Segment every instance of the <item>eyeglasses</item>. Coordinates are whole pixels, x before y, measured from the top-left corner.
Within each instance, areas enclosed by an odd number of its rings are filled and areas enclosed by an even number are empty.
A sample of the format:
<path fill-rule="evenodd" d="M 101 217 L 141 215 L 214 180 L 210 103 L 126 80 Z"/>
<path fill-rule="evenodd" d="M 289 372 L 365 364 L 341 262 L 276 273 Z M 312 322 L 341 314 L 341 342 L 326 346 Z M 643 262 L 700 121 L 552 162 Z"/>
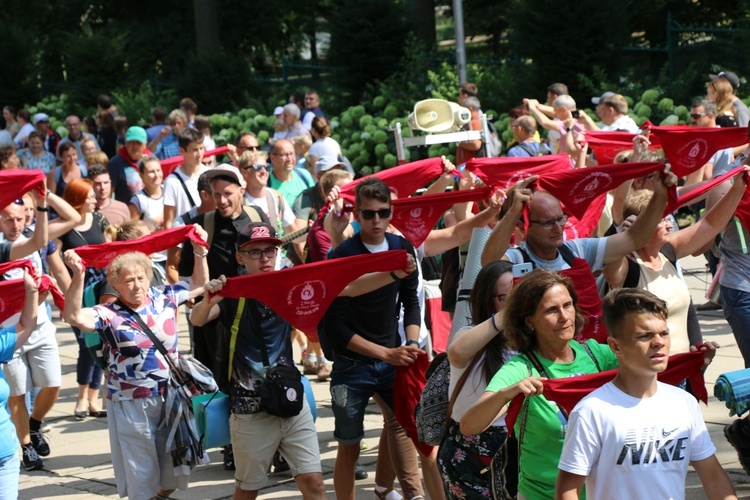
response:
<path fill-rule="evenodd" d="M 551 230 L 555 225 L 560 225 L 558 226 L 564 227 L 568 220 L 569 216 L 565 214 L 555 219 L 543 221 L 529 220 L 530 223 L 534 223 L 540 225 L 543 229 L 547 230 Z"/>
<path fill-rule="evenodd" d="M 256 165 L 251 165 L 243 167 L 244 172 L 245 171 L 249 171 L 251 169 L 255 170 L 257 172 L 262 170 L 265 169 L 267 170 L 269 168 L 268 165 L 264 164 L 254 164 Z"/>
<path fill-rule="evenodd" d="M 249 256 L 250 259 L 255 260 L 260 260 L 263 255 L 270 259 L 275 258 L 277 254 L 278 250 L 276 247 L 269 247 L 264 249 L 239 250 L 239 253 Z"/>
<path fill-rule="evenodd" d="M 708 113 L 699 113 L 701 114 L 695 113 L 691 113 L 690 116 L 692 119 L 696 120 L 702 117 L 707 116 Z"/>
<path fill-rule="evenodd" d="M 384 208 L 386 209 L 374 210 L 357 210 L 364 220 L 373 220 L 376 214 L 380 219 L 384 219 L 390 217 L 392 212 L 392 208 Z"/>
<path fill-rule="evenodd" d="M 241 149 L 246 150 L 257 151 L 261 150 L 259 146 L 237 146 L 236 150 L 237 149 Z"/>
<path fill-rule="evenodd" d="M 292 153 L 271 153 L 275 156 L 286 158 L 295 156 L 295 153 L 291 152 Z"/>

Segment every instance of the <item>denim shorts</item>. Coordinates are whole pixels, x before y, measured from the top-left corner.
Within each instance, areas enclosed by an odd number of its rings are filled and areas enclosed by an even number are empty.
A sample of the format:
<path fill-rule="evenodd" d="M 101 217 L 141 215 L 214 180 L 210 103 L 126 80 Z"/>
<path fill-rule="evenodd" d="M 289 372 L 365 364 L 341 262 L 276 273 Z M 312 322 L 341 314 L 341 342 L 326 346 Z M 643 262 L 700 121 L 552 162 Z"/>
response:
<path fill-rule="evenodd" d="M 391 409 L 393 408 L 393 385 L 396 371 L 395 367 L 383 361 L 360 361 L 338 355 L 334 360 L 331 378 L 330 390 L 332 398 L 332 407 L 335 419 L 334 438 L 341 444 L 357 444 L 364 436 L 364 416 L 366 407 L 373 394 L 378 394 Z"/>

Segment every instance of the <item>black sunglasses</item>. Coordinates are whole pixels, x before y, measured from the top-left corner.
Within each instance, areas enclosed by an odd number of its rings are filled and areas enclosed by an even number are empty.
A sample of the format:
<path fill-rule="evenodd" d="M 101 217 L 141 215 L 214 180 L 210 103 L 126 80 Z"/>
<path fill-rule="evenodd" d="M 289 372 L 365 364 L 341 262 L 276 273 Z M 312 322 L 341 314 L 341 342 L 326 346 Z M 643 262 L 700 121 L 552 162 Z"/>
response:
<path fill-rule="evenodd" d="M 264 164 L 253 164 L 255 165 L 250 165 L 243 168 L 243 170 L 247 171 L 251 169 L 255 170 L 256 171 L 260 171 L 264 169 L 268 169 L 269 167 L 268 165 Z"/>
<path fill-rule="evenodd" d="M 246 146 L 248 147 L 242 146 L 238 146 L 237 149 L 241 149 L 254 151 L 258 151 L 260 150 L 260 146 Z"/>
<path fill-rule="evenodd" d="M 370 220 L 374 219 L 376 213 L 380 219 L 384 219 L 390 217 L 392 212 L 392 208 L 384 208 L 386 209 L 374 210 L 358 210 L 363 219 Z"/>

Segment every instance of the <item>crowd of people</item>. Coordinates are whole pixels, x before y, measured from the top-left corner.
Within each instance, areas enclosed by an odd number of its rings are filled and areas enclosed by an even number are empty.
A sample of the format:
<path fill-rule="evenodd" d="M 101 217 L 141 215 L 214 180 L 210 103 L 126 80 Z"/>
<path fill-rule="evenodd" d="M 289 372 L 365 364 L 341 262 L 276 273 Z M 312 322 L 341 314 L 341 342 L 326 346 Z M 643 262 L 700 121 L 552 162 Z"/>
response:
<path fill-rule="evenodd" d="M 179 362 L 178 323 L 183 305 L 189 327 L 191 357 L 214 371 L 215 382 L 229 397 L 228 425 L 232 443 L 223 449 L 225 469 L 234 471 L 234 498 L 257 498 L 271 468 L 289 468 L 304 499 L 326 498 L 314 408 L 305 397 L 291 414 L 276 414 L 264 394 L 277 367 L 329 383 L 337 446 L 333 482 L 336 498 L 354 499 L 355 481 L 368 473 L 358 465 L 367 405 L 373 398 L 383 416 L 375 478 L 375 498 L 579 498 L 585 484 L 589 498 L 683 497 L 688 464 L 696 469 L 710 498 L 733 498 L 734 487 L 720 465 L 695 399 L 705 390 L 685 373 L 673 386 L 657 381 L 672 355 L 699 360 L 696 373 L 709 364 L 719 345 L 703 341 L 696 311 L 721 307 L 749 368 L 747 228 L 737 214 L 747 189 L 746 143 L 722 148 L 679 180 L 663 153 L 652 148 L 653 132 L 632 122 L 623 96 L 610 92 L 593 98 L 596 118 L 579 109 L 563 83 L 549 86 L 546 105 L 527 97 L 512 112 L 513 143 L 505 146 L 511 181 L 502 183 L 480 171 L 489 167 L 484 139 L 457 143 L 456 166 L 446 158 L 426 160 L 363 178 L 355 174 L 334 138 L 316 90 L 296 95 L 276 110 L 275 134 L 263 148 L 253 131 L 242 131 L 220 161 L 207 122 L 192 99 L 185 97 L 173 111 L 154 108 L 151 127 L 129 126 L 107 96 L 99 96 L 95 119 L 67 116 L 65 139 L 49 128 L 49 116 L 4 107 L 5 134 L 0 135 L 0 171 L 41 171 L 43 189 L 32 189 L 0 211 L 0 264 L 29 258 L 34 269 L 9 269 L 4 280 L 23 279 L 24 307 L 3 323 L 0 392 L 8 404 L 0 419 L 7 430 L 0 459 L 0 497 L 17 497 L 19 445 L 25 471 L 40 469 L 52 451 L 44 433 L 44 418 L 56 402 L 62 381 L 52 308 L 38 296 L 42 275 L 50 275 L 66 299 L 60 316 L 71 326 L 78 342 L 76 419 L 107 418 L 115 480 L 120 497 L 164 499 L 188 485 L 190 468 L 203 462 L 202 451 L 192 453 L 174 437 L 173 364 Z M 555 161 L 567 172 L 585 172 L 601 163 L 585 139 L 599 130 L 626 134 L 630 143 L 614 160 L 648 172 L 603 191 L 585 235 L 567 200 L 540 186 L 548 172 L 527 170 L 530 161 Z M 447 351 L 449 409 L 440 446 L 420 443 L 413 415 L 418 398 L 405 396 L 404 376 L 423 388 L 426 364 L 439 351 Z M 702 130 L 747 126 L 750 114 L 735 94 L 740 81 L 734 73 L 711 74 L 706 97 L 692 103 L 691 125 Z M 695 308 L 678 260 L 705 252 L 716 266 L 721 297 Z M 305 313 L 318 315 L 317 327 L 304 326 L 273 305 L 304 284 L 303 300 L 311 301 L 319 282 L 332 303 Z M 300 284 L 282 280 L 259 295 L 236 289 L 240 279 L 261 279 L 285 269 L 314 269 L 318 262 L 337 267 Z M 616 369 L 568 407 L 554 397 L 554 381 Z M 677 183 L 681 197 L 723 175 L 728 179 L 690 202 L 699 220 L 678 230 L 673 214 Z M 750 473 L 750 421 L 737 418 L 724 432 Z M 104 266 L 91 264 L 84 255 L 90 246 L 104 250 L 115 241 L 142 245 L 142 251 L 121 252 Z M 478 86 L 465 81 L 458 90 L 458 102 L 473 113 L 468 129 L 481 129 Z M 154 238 L 192 224 L 190 240 L 152 252 Z M 425 297 L 434 281 L 440 281 L 443 310 Z M 391 270 L 372 272 L 377 253 L 391 258 Z M 438 316 L 454 320 L 454 334 L 438 333 Z M 100 358 L 92 352 L 87 332 L 95 332 L 101 341 Z M 103 409 L 98 394 L 106 374 L 107 409 Z"/>

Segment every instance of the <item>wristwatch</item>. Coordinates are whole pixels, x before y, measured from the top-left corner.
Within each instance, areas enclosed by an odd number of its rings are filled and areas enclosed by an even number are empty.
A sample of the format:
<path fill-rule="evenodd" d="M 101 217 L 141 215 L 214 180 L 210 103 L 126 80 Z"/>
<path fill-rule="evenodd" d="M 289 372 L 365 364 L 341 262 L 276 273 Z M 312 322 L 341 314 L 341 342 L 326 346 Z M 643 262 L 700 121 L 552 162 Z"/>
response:
<path fill-rule="evenodd" d="M 405 343 L 406 346 L 413 345 L 415 345 L 419 347 L 419 342 L 416 340 L 407 340 Z"/>

